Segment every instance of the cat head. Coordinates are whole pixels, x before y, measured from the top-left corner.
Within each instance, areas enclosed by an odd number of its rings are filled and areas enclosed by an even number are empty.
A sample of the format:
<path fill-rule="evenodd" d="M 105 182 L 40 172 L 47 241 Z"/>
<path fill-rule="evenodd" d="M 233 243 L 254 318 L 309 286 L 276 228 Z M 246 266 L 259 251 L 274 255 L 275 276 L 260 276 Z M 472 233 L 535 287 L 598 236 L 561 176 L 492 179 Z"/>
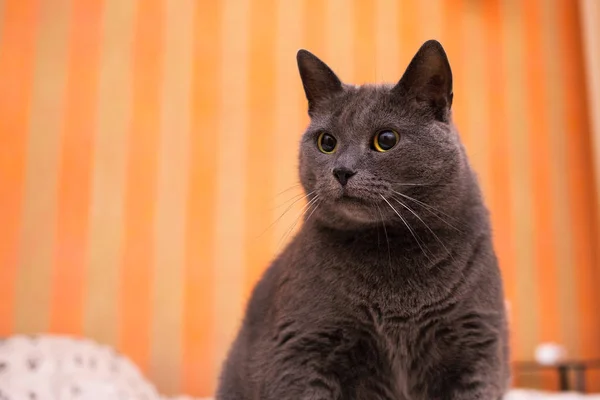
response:
<path fill-rule="evenodd" d="M 452 200 L 456 186 L 460 181 L 459 172 L 465 163 L 464 151 L 451 121 L 452 89 L 452 73 L 447 57 L 441 45 L 434 40 L 424 43 L 410 63 L 401 79 L 394 85 L 372 85 L 356 86 L 344 84 L 328 66 L 308 51 L 300 50 L 297 55 L 298 66 L 307 100 L 310 123 L 301 141 L 300 156 L 300 179 L 315 210 L 313 218 L 339 227 L 360 224 L 375 224 L 395 218 L 400 222 L 398 214 L 412 216 L 408 208 L 414 209 L 416 204 L 402 195 L 417 198 L 423 202 L 427 200 L 441 202 Z"/>

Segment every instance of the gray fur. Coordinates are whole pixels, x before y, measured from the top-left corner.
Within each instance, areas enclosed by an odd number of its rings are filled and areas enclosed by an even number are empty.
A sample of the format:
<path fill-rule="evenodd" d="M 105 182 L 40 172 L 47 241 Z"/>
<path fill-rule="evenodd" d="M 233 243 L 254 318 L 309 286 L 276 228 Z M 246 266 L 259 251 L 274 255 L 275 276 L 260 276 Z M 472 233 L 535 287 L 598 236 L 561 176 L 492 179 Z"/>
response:
<path fill-rule="evenodd" d="M 301 230 L 268 269 L 254 290 L 240 331 L 224 365 L 217 394 L 218 400 L 449 399 L 501 399 L 509 380 L 507 336 L 502 283 L 492 244 L 489 220 L 476 179 L 458 135 L 451 122 L 452 76 L 446 56 L 439 42 L 427 41 L 421 48 L 396 86 L 345 86 L 325 64 L 303 49 L 298 54 L 298 63 L 309 105 L 310 123 L 300 145 L 300 180 L 312 204 Z M 380 153 L 371 148 L 374 135 L 384 127 L 399 132 L 401 141 L 388 152 Z M 338 150 L 333 154 L 320 153 L 316 145 L 317 135 L 324 130 L 338 139 Z M 343 187 L 331 171 L 342 167 L 357 173 Z"/>

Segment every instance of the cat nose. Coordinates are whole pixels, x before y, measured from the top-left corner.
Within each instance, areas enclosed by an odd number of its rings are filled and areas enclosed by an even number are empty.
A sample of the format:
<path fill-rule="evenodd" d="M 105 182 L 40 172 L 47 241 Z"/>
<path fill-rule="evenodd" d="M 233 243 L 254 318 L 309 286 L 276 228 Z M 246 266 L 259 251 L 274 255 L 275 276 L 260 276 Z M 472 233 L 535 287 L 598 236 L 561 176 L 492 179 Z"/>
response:
<path fill-rule="evenodd" d="M 334 168 L 333 173 L 336 178 L 340 183 L 343 186 L 345 186 L 350 178 L 357 173 L 347 168 L 342 167 L 340 168 Z"/>

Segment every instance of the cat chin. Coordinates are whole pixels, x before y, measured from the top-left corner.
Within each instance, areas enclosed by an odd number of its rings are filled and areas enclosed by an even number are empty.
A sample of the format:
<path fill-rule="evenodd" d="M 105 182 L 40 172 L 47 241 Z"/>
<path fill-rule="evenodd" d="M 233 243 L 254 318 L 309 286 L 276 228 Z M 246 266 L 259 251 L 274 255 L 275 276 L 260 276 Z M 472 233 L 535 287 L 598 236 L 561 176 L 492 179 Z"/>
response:
<path fill-rule="evenodd" d="M 354 199 L 344 198 L 346 199 L 340 199 L 329 204 L 327 214 L 339 223 L 364 224 L 371 224 L 378 221 L 377 217 L 378 217 L 377 211 L 375 205 Z"/>

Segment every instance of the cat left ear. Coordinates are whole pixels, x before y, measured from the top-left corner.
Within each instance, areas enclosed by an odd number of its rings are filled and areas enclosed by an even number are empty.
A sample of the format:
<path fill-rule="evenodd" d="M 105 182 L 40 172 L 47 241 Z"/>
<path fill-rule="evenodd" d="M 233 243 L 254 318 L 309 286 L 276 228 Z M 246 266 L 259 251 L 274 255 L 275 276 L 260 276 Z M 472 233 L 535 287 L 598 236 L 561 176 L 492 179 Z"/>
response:
<path fill-rule="evenodd" d="M 446 54 L 441 44 L 435 40 L 429 40 L 423 44 L 410 63 L 406 71 L 399 82 L 392 90 L 400 95 L 410 97 L 414 99 L 420 107 L 424 107 L 432 111 L 436 119 L 447 122 L 449 118 L 449 113 L 453 99 L 452 82 L 452 74 L 449 62 Z"/>
<path fill-rule="evenodd" d="M 313 54 L 306 50 L 299 50 L 297 54 L 297 62 L 304 89 L 309 105 L 309 114 L 313 112 L 318 103 L 342 91 L 343 89 L 341 81 L 331 69 L 323 62 Z"/>

